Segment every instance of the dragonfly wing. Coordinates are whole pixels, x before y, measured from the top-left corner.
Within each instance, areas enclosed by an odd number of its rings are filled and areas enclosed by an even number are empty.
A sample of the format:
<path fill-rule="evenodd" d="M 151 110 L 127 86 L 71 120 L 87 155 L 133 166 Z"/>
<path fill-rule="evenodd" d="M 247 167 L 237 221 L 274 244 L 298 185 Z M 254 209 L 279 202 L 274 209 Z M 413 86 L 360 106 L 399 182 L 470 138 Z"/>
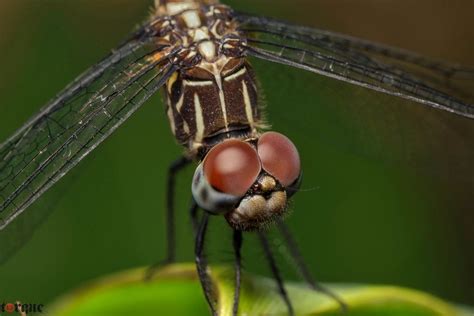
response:
<path fill-rule="evenodd" d="M 236 13 L 236 18 L 241 25 L 240 29 L 247 37 L 246 48 L 248 55 L 266 60 L 299 68 L 388 94 L 404 98 L 470 118 L 474 118 L 473 92 L 474 76 L 474 68 L 451 64 L 434 60 L 403 50 L 323 30 L 293 25 L 269 18 L 240 13 Z"/>
<path fill-rule="evenodd" d="M 106 58 L 83 74 L 55 98 L 11 137 L 0 146 L 0 231 L 5 227 L 33 202 L 105 139 L 165 83 L 167 79 L 176 69 L 172 62 L 176 49 L 172 46 L 158 43 L 156 32 L 147 24 Z"/>

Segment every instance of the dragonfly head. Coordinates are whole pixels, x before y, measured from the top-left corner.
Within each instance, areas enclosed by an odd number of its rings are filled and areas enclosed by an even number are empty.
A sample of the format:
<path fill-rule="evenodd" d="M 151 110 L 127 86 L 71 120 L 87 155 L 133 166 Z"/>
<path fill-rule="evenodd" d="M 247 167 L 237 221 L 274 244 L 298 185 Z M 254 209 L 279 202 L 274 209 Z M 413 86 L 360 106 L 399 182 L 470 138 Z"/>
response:
<path fill-rule="evenodd" d="M 233 228 L 246 231 L 256 230 L 282 216 L 286 213 L 288 198 L 297 191 L 301 178 L 301 170 L 299 154 L 294 144 L 284 135 L 274 132 L 266 132 L 257 139 L 244 141 L 239 139 L 229 139 L 214 146 L 206 155 L 195 171 L 192 187 L 193 196 L 198 205 L 205 210 L 214 214 L 223 214 Z"/>

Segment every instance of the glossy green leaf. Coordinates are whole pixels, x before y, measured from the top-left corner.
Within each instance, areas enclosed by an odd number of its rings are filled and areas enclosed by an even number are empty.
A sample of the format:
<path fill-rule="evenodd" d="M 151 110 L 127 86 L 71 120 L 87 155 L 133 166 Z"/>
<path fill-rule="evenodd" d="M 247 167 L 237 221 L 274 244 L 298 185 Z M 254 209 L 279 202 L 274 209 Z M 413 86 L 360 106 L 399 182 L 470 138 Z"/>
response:
<path fill-rule="evenodd" d="M 118 315 L 210 315 L 193 264 L 179 264 L 166 267 L 159 271 L 151 281 L 143 281 L 144 269 L 138 269 L 127 271 L 100 279 L 73 292 L 64 296 L 55 302 L 49 311 L 49 315 L 73 316 Z M 349 307 L 349 311 L 344 315 L 351 316 L 357 315 L 372 316 L 427 316 L 432 315 L 461 316 L 474 315 L 473 309 L 459 308 L 431 295 L 414 290 L 391 286 L 353 285 L 329 285 L 330 289 L 342 297 Z M 243 279 L 240 306 L 240 315 L 287 315 L 286 307 L 279 296 L 273 280 L 266 278 L 245 274 Z M 287 288 L 297 315 L 341 315 L 341 310 L 337 303 L 324 295 L 313 291 L 303 284 L 287 283 Z M 231 315 L 233 300 L 233 270 L 229 267 L 213 267 L 209 269 L 215 287 L 220 315 Z"/>

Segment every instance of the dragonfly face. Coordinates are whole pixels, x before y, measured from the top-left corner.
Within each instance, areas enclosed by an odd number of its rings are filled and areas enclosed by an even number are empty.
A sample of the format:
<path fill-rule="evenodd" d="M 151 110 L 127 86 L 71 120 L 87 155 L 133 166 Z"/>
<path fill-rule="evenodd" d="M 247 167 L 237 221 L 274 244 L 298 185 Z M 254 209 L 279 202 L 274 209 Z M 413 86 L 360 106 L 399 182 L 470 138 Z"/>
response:
<path fill-rule="evenodd" d="M 197 167 L 193 181 L 192 190 L 194 198 L 200 207 L 210 212 L 218 214 L 225 214 L 227 220 L 234 229 L 247 231 L 252 230 L 258 230 L 272 221 L 284 215 L 287 204 L 287 200 L 299 187 L 301 176 L 300 158 L 297 150 L 293 143 L 284 135 L 274 132 L 266 132 L 257 139 L 248 139 L 244 141 L 236 139 L 226 140 L 214 146 L 205 157 L 203 162 Z"/>

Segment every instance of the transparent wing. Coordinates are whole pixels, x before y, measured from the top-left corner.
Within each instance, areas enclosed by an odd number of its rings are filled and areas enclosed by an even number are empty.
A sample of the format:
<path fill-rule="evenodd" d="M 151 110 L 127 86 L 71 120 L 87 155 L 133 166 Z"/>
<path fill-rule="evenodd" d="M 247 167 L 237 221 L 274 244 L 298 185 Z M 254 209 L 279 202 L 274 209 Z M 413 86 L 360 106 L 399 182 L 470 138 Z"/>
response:
<path fill-rule="evenodd" d="M 474 118 L 473 92 L 474 88 L 474 68 L 465 67 L 429 59 L 410 52 L 331 32 L 312 28 L 292 25 L 287 23 L 264 17 L 253 16 L 242 13 L 236 13 L 235 17 L 241 25 L 240 29 L 247 37 L 246 49 L 248 54 L 255 57 L 303 69 L 374 90 L 404 98 L 470 118 Z"/>
<path fill-rule="evenodd" d="M 51 101 L 11 137 L 0 146 L 0 231 L 5 227 L 42 194 L 104 140 L 141 105 L 160 88 L 175 69 L 171 61 L 176 50 L 172 46 L 158 44 L 158 34 L 150 24 L 144 26 L 127 41 L 102 61 L 88 70 Z"/>

